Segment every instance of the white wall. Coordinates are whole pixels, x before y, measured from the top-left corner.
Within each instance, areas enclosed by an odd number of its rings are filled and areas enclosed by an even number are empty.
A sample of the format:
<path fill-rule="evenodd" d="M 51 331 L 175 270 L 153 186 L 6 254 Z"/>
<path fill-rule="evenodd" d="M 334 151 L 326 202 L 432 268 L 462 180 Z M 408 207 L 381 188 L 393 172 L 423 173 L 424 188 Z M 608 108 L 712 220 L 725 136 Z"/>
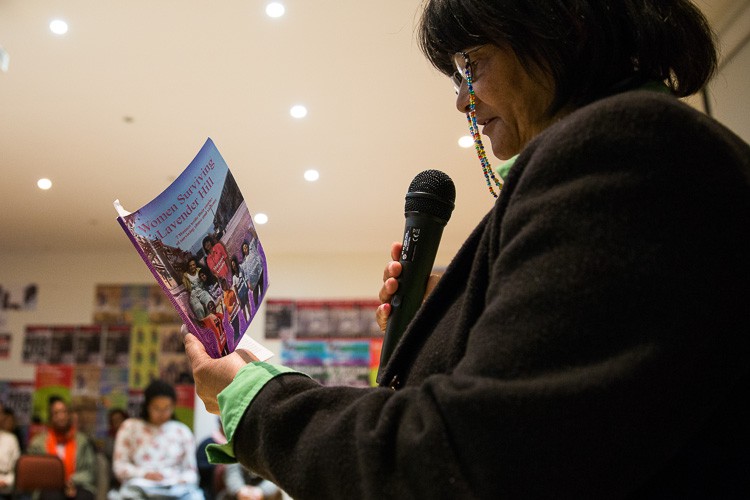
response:
<path fill-rule="evenodd" d="M 737 2 L 733 10 L 719 29 L 720 71 L 709 87 L 711 113 L 714 117 L 743 138 L 746 142 L 750 142 L 750 98 L 747 94 L 750 90 L 750 1 Z"/>

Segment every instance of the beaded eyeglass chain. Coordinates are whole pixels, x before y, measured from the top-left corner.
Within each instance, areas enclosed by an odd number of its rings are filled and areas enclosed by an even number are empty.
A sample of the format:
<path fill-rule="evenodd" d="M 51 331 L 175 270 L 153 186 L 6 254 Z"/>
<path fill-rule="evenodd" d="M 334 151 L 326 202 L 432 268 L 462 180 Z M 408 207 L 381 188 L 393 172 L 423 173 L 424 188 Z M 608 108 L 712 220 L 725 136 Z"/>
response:
<path fill-rule="evenodd" d="M 503 186 L 503 181 L 496 176 L 487 157 L 480 135 L 476 119 L 476 99 L 473 87 L 470 61 L 467 54 L 464 54 L 465 64 L 464 71 L 469 97 L 469 111 L 466 115 L 470 132 L 474 141 L 474 146 L 481 164 L 484 175 L 490 194 L 496 199 Z M 497 194 L 492 186 L 493 182 L 497 189 Z"/>

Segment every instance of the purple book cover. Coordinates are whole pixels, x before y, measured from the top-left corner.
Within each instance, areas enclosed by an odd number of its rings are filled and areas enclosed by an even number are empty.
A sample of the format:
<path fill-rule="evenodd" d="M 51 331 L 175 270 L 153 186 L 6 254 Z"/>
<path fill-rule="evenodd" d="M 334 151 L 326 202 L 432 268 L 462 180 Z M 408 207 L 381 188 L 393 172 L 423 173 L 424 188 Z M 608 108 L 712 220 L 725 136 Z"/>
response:
<path fill-rule="evenodd" d="M 194 159 L 172 184 L 148 204 L 132 213 L 123 209 L 118 199 L 114 204 L 119 214 L 118 221 L 190 331 L 201 340 L 210 356 L 218 358 L 240 348 L 248 350 L 260 360 L 266 360 L 273 354 L 245 333 L 264 298 L 269 284 L 266 257 L 244 199 L 226 163 L 209 137 Z"/>

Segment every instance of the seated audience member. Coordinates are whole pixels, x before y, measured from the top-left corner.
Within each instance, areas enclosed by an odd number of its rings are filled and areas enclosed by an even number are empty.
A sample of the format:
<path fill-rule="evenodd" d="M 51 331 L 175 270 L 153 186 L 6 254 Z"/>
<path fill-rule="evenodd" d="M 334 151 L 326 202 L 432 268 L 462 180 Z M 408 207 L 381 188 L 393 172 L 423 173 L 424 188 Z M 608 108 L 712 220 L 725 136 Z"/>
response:
<path fill-rule="evenodd" d="M 128 412 L 121 408 L 111 408 L 108 413 L 108 425 L 109 423 L 108 433 L 104 441 L 103 452 L 108 462 L 110 473 L 109 483 L 111 488 L 117 489 L 120 485 L 115 476 L 112 468 L 114 444 L 117 432 L 122 424 L 129 416 Z"/>
<path fill-rule="evenodd" d="M 29 453 L 38 454 L 49 454 L 59 456 L 64 464 L 66 481 L 64 491 L 40 491 L 40 500 L 74 499 L 81 500 L 93 500 L 95 496 L 97 478 L 96 473 L 96 457 L 95 450 L 89 438 L 77 430 L 73 423 L 72 413 L 66 401 L 60 397 L 53 395 L 48 399 L 48 426 L 46 430 L 36 435 L 29 444 Z"/>
<path fill-rule="evenodd" d="M 112 499 L 165 499 L 202 500 L 204 496 L 198 485 L 198 478 L 195 454 L 195 441 L 191 430 L 184 424 L 174 419 L 176 396 L 175 390 L 170 384 L 156 379 L 149 384 L 144 393 L 144 401 L 140 418 L 129 418 L 122 423 L 116 436 L 113 457 L 113 468 L 115 476 L 122 485 L 118 490 L 111 490 L 108 496 Z"/>
<path fill-rule="evenodd" d="M 15 435 L 7 431 L 0 426 L 0 499 L 6 500 L 11 498 L 14 481 L 15 464 L 20 454 L 20 450 L 19 443 Z M 3 424 L 6 417 L 5 409 L 0 403 L 0 420 Z"/>
<path fill-rule="evenodd" d="M 224 467 L 223 475 L 225 490 L 219 494 L 219 500 L 281 500 L 282 496 L 281 490 L 272 482 L 258 476 L 245 467 L 238 463 L 229 464 Z"/>
<path fill-rule="evenodd" d="M 224 434 L 220 419 L 217 419 L 218 423 L 218 428 L 210 435 L 200 442 L 196 451 L 196 459 L 200 480 L 200 486 L 204 493 L 206 500 L 214 500 L 216 492 L 214 490 L 214 477 L 216 466 L 208 461 L 206 453 L 206 447 L 210 444 L 225 444 L 227 440 Z"/>
<path fill-rule="evenodd" d="M 0 429 L 4 430 L 16 436 L 21 452 L 24 453 L 26 446 L 26 441 L 23 433 L 21 429 L 17 424 L 14 409 L 0 405 Z"/>

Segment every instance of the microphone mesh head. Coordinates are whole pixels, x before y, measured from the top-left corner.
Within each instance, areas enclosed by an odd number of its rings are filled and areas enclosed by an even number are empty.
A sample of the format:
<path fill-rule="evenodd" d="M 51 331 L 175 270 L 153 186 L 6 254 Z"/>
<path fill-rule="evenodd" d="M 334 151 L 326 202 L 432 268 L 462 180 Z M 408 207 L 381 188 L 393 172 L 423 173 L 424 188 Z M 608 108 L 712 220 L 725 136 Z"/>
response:
<path fill-rule="evenodd" d="M 447 222 L 450 218 L 454 205 L 456 193 L 454 183 L 448 175 L 438 170 L 426 170 L 416 175 L 410 185 L 406 195 L 405 212 L 419 212 L 434 216 Z"/>

